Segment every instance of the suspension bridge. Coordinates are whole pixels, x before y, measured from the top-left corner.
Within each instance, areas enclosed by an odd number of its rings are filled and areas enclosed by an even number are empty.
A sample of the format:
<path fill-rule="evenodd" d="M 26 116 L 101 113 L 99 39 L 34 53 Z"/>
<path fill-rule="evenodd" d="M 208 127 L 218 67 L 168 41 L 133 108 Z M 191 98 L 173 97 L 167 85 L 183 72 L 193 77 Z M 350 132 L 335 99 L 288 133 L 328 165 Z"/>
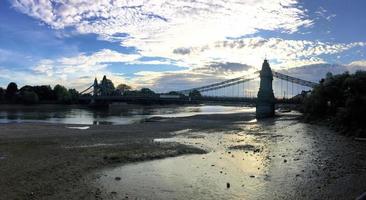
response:
<path fill-rule="evenodd" d="M 278 100 L 291 99 L 305 91 L 309 91 L 318 84 L 316 83 L 271 70 L 270 66 L 267 60 L 264 60 L 261 70 L 249 75 L 242 76 L 215 83 L 188 89 L 175 91 L 178 94 L 184 94 L 182 95 L 129 95 L 113 94 L 113 92 L 108 90 L 108 81 L 105 76 L 99 85 L 97 79 L 87 88 L 81 92 L 82 95 L 81 100 L 88 100 L 92 103 L 99 102 L 111 102 L 116 101 L 137 102 L 141 101 L 160 102 L 186 102 L 196 100 L 189 97 L 193 93 L 198 91 L 201 95 L 200 102 L 204 102 L 208 101 L 213 102 L 249 102 L 256 103 L 258 116 L 260 110 L 267 110 L 263 116 L 271 116 L 274 111 L 274 105 Z"/>

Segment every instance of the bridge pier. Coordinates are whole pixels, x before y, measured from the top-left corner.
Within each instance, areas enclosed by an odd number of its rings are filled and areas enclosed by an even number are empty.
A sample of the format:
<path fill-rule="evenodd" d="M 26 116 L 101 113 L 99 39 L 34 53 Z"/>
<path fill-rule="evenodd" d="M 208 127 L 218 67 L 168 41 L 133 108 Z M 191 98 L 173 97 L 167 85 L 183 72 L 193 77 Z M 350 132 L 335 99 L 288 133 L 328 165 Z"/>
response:
<path fill-rule="evenodd" d="M 256 117 L 259 118 L 264 118 L 273 117 L 275 113 L 275 99 L 272 86 L 273 76 L 272 71 L 269 64 L 267 60 L 264 60 L 260 74 L 260 86 L 257 97 L 256 108 Z"/>

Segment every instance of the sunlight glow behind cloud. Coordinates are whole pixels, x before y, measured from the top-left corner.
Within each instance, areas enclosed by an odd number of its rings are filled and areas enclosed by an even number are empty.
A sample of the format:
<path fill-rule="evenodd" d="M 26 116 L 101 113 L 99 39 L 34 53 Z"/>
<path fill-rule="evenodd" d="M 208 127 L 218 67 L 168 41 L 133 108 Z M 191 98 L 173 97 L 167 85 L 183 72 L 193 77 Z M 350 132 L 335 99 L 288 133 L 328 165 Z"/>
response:
<path fill-rule="evenodd" d="M 62 30 L 69 28 L 81 35 L 92 33 L 97 35 L 99 39 L 112 42 L 117 42 L 124 47 L 132 47 L 137 50 L 128 54 L 106 49 L 100 50 L 90 54 L 81 53 L 71 57 L 61 57 L 53 60 L 43 59 L 37 64 L 31 68 L 36 74 L 65 81 L 70 81 L 82 76 L 99 76 L 104 73 L 114 75 L 106 69 L 109 63 L 144 64 L 170 64 L 189 68 L 176 72 L 151 72 L 147 70 L 135 74 L 136 78 L 128 83 L 141 87 L 146 86 L 159 88 L 157 80 L 180 79 L 195 83 L 199 78 L 192 80 L 183 73 L 196 77 L 204 77 L 208 80 L 230 78 L 257 70 L 266 54 L 273 62 L 272 66 L 277 70 L 327 62 L 321 56 L 328 55 L 335 55 L 356 47 L 362 47 L 366 46 L 364 42 L 342 43 L 334 43 L 305 40 L 286 39 L 275 36 L 265 38 L 255 35 L 263 31 L 272 31 L 283 34 L 296 34 L 315 25 L 314 19 L 310 17 L 308 11 L 296 0 L 189 0 L 100 0 L 96 1 L 82 0 L 10 0 L 15 9 L 40 21 L 55 30 Z M 315 14 L 329 21 L 337 15 L 328 16 L 328 11 L 321 7 Z M 232 70 L 231 67 L 238 66 L 226 63 L 235 63 L 245 66 L 252 66 L 241 70 Z M 165 61 L 158 60 L 140 61 L 144 57 L 163 57 Z M 210 68 L 214 63 L 220 70 Z"/>

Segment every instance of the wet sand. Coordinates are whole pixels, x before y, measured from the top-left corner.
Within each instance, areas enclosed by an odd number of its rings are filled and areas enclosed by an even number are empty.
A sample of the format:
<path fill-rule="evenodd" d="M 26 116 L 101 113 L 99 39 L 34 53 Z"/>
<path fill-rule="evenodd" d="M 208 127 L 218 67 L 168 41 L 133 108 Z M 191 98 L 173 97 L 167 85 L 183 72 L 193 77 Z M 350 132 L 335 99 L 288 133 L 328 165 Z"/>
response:
<path fill-rule="evenodd" d="M 100 180 L 101 172 L 106 169 L 122 167 L 127 163 L 172 157 L 190 154 L 199 154 L 209 156 L 212 150 L 203 142 L 197 146 L 195 140 L 205 139 L 193 134 L 189 136 L 179 131 L 186 130 L 197 133 L 202 132 L 206 133 L 229 132 L 233 134 L 244 133 L 256 141 L 261 151 L 248 150 L 240 146 L 227 150 L 231 146 L 224 146 L 223 152 L 230 151 L 236 157 L 244 156 L 246 150 L 261 159 L 261 173 L 255 174 L 255 179 L 265 183 L 258 196 L 251 196 L 261 199 L 352 199 L 366 191 L 366 148 L 365 142 L 360 142 L 335 133 L 324 127 L 300 123 L 296 116 L 291 115 L 253 123 L 254 114 L 203 115 L 188 117 L 167 119 L 159 118 L 152 119 L 140 124 L 120 125 L 106 125 L 92 126 L 88 129 L 83 130 L 67 128 L 68 125 L 43 124 L 39 123 L 0 124 L 0 199 L 114 199 L 125 195 L 124 191 L 113 191 L 93 182 Z M 176 132 L 191 140 L 173 140 L 173 142 L 155 142 L 155 138 L 177 138 Z M 252 179 L 249 174 L 245 174 L 245 179 Z M 226 187 L 226 182 L 231 181 L 226 179 L 221 187 Z M 234 184 L 231 188 L 238 187 Z M 143 187 L 140 192 L 144 193 Z M 157 197 L 149 196 L 153 199 Z"/>

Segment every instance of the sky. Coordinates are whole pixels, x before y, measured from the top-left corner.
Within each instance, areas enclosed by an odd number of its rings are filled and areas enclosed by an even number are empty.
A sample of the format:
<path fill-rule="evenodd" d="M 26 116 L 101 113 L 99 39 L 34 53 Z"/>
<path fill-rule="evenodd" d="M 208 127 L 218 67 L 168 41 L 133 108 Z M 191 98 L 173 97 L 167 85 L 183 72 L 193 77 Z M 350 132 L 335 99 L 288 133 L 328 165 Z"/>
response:
<path fill-rule="evenodd" d="M 105 75 L 116 84 L 124 83 L 136 88 L 148 87 L 159 92 L 191 88 L 249 74 L 259 70 L 264 59 L 268 59 L 272 69 L 308 80 L 317 81 L 329 71 L 336 73 L 366 69 L 366 11 L 366 0 L 320 0 L 314 1 L 294 0 L 114 0 L 0 0 L 0 86 L 5 87 L 12 80 L 19 85 L 52 85 L 60 84 L 80 90 L 91 85 L 96 76 L 99 80 Z"/>

